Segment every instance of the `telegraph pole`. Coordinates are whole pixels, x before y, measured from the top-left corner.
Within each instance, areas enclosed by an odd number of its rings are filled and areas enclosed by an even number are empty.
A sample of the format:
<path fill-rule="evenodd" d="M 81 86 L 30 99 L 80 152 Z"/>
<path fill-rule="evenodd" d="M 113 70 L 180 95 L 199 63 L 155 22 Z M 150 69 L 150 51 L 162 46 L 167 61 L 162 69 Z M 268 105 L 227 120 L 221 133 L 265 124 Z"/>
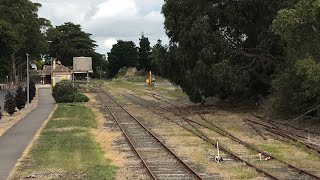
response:
<path fill-rule="evenodd" d="M 26 54 L 27 58 L 27 103 L 28 105 L 30 101 L 28 100 L 30 100 L 29 93 L 30 89 L 29 76 L 29 54 Z"/>

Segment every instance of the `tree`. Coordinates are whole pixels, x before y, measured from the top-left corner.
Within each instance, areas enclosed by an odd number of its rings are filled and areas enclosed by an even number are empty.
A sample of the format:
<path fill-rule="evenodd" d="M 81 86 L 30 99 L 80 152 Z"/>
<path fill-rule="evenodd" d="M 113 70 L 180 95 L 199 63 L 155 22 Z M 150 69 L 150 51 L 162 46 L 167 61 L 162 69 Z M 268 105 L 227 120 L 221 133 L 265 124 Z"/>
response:
<path fill-rule="evenodd" d="M 165 76 L 165 64 L 164 64 L 166 59 L 167 51 L 167 47 L 164 47 L 161 40 L 158 40 L 156 46 L 155 44 L 152 48 L 150 59 L 151 57 L 151 68 L 154 73 L 163 76 Z"/>
<path fill-rule="evenodd" d="M 166 32 L 170 40 L 169 56 L 166 63 L 168 66 L 166 70 L 173 73 L 168 74 L 169 79 L 180 86 L 187 94 L 193 102 L 202 102 L 205 97 L 210 97 L 214 96 L 223 99 L 236 97 L 241 98 L 265 96 L 269 94 L 272 83 L 272 76 L 277 68 L 285 62 L 285 56 L 284 43 L 280 36 L 271 31 L 270 27 L 278 11 L 283 8 L 290 6 L 295 0 L 278 0 L 280 1 L 268 0 L 215 1 L 170 0 L 165 0 L 162 11 L 165 17 L 165 24 Z M 221 80 L 215 78 L 223 78 L 228 74 L 226 81 L 231 81 L 230 83 L 224 83 L 220 84 Z M 226 71 L 215 71 L 218 67 L 224 67 Z M 242 84 L 232 82 L 237 79 L 241 80 Z M 227 73 L 232 70 L 232 74 Z"/>
<path fill-rule="evenodd" d="M 280 35 L 285 40 L 287 45 L 286 50 L 289 61 L 277 74 L 273 84 L 274 88 L 274 93 L 271 99 L 273 110 L 275 110 L 276 114 L 283 116 L 290 116 L 299 114 L 303 114 L 308 111 L 314 109 L 316 109 L 308 114 L 320 116 L 320 112 L 319 108 L 320 102 L 320 54 L 319 56 L 320 47 L 319 43 L 320 37 L 319 33 L 320 27 L 320 2 L 317 0 L 301 0 L 292 7 L 281 10 L 273 22 L 273 30 Z"/>
<path fill-rule="evenodd" d="M 275 92 L 271 99 L 273 109 L 277 115 L 286 116 L 290 116 L 295 115 L 302 114 L 310 110 L 319 106 L 320 104 L 320 64 L 315 61 L 314 59 L 309 57 L 305 59 L 296 61 L 293 65 L 286 68 L 284 72 L 279 74 L 278 75 L 274 82 Z M 320 110 L 319 108 L 310 113 L 320 116 Z"/>
<path fill-rule="evenodd" d="M 313 57 L 320 62 L 320 53 L 319 55 L 320 46 L 319 41 L 320 43 L 320 15 L 319 17 L 320 9 L 320 2 L 316 0 L 300 0 L 294 7 L 281 10 L 273 22 L 273 31 L 281 35 L 283 39 L 287 42 L 288 46 L 287 50 L 289 55 L 294 59 L 303 59 L 309 56 Z"/>
<path fill-rule="evenodd" d="M 90 57 L 96 55 L 94 49 L 96 46 L 95 41 L 90 38 L 91 34 L 87 33 L 82 30 L 81 26 L 69 22 L 59 26 L 52 28 L 48 29 L 47 40 L 51 41 L 50 48 L 50 56 L 55 57 L 62 61 L 65 66 L 73 66 L 73 57 L 87 56 Z M 94 57 L 92 61 L 97 61 Z"/>
<path fill-rule="evenodd" d="M 16 91 L 15 101 L 16 105 L 16 107 L 20 110 L 24 108 L 26 104 L 25 97 L 25 95 L 26 97 L 25 92 L 21 86 L 19 86 Z"/>
<path fill-rule="evenodd" d="M 5 97 L 5 102 L 4 109 L 8 114 L 12 115 L 16 112 L 15 107 L 16 109 L 15 97 L 9 92 L 8 92 Z"/>
<path fill-rule="evenodd" d="M 138 54 L 139 56 L 137 66 L 138 70 L 142 70 L 149 71 L 151 70 L 151 61 L 150 57 L 151 53 L 151 49 L 149 39 L 143 35 L 142 35 L 140 39 L 140 44 L 139 42 L 140 47 L 138 49 Z"/>
<path fill-rule="evenodd" d="M 17 72 L 17 68 L 18 64 L 22 64 L 24 62 L 18 62 L 18 60 L 25 60 L 25 55 L 27 51 L 32 57 L 38 57 L 41 52 L 46 51 L 47 47 L 47 43 L 45 41 L 44 36 L 41 30 L 44 26 L 47 26 L 49 21 L 38 17 L 37 13 L 38 9 L 41 5 L 37 3 L 33 3 L 28 0 L 14 0 L 10 1 L 4 0 L 0 0 L 0 30 L 8 32 L 4 44 L 9 51 L 6 51 L 6 56 L 2 58 L 5 59 L 10 68 L 12 76 L 17 84 L 18 79 Z M 7 39 L 11 39 L 10 41 Z"/>
<path fill-rule="evenodd" d="M 135 67 L 138 58 L 138 54 L 137 49 L 133 41 L 124 41 L 120 40 L 116 43 L 118 44 L 113 45 L 112 49 L 111 50 L 109 54 L 108 52 L 109 72 L 111 77 L 114 77 L 122 67 Z"/>

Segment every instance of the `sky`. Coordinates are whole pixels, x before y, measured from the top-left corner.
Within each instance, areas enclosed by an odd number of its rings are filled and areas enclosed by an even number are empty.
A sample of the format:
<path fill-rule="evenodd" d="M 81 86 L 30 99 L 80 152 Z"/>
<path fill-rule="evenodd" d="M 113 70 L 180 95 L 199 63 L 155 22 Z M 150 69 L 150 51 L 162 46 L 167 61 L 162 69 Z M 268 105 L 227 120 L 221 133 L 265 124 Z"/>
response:
<path fill-rule="evenodd" d="M 85 32 L 92 34 L 92 38 L 96 41 L 98 46 L 96 51 L 103 54 L 107 54 L 115 43 L 119 40 L 127 40 L 134 41 L 138 45 L 142 33 L 149 38 L 151 45 L 155 44 L 158 39 L 162 40 L 165 45 L 168 41 L 163 24 L 164 18 L 161 13 L 161 9 L 164 2 L 163 0 L 31 0 L 35 2 L 42 4 L 42 7 L 39 11 L 39 16 L 48 19 L 55 26 L 61 25 L 66 22 L 72 22 L 76 24 L 80 24 Z"/>

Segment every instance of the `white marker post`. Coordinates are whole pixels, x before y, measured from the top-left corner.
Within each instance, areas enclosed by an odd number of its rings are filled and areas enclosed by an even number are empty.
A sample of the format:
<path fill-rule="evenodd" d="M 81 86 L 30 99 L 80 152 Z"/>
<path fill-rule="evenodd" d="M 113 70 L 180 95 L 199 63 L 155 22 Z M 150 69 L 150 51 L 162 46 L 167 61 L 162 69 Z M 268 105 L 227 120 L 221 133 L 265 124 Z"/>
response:
<path fill-rule="evenodd" d="M 219 163 L 220 163 L 224 160 L 220 157 L 220 154 L 219 143 L 217 140 L 217 148 L 218 156 L 215 157 L 215 161 Z"/>
<path fill-rule="evenodd" d="M 262 161 L 262 155 L 263 154 L 259 153 L 259 160 Z"/>

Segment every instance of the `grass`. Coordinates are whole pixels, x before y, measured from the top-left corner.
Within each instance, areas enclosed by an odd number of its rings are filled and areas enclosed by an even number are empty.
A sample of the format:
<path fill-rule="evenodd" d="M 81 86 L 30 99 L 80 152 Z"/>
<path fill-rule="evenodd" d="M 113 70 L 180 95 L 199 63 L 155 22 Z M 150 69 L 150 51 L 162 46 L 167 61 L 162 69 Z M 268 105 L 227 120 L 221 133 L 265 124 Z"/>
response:
<path fill-rule="evenodd" d="M 53 115 L 51 121 L 49 121 L 46 128 L 49 129 L 60 128 L 73 127 L 77 127 L 96 128 L 97 126 L 97 122 L 95 121 L 95 117 L 92 111 L 88 108 L 87 107 L 75 104 L 62 104 L 64 105 L 59 105 L 56 111 Z"/>
<path fill-rule="evenodd" d="M 115 79 L 115 80 L 107 82 L 107 85 L 110 86 L 117 88 L 122 88 L 134 91 L 138 93 L 140 92 L 136 90 L 156 90 L 161 91 L 162 94 L 170 97 L 177 98 L 181 98 L 186 96 L 186 95 L 182 90 L 182 89 L 177 86 L 176 86 L 169 84 L 163 83 L 164 80 L 161 80 L 159 83 L 158 80 L 155 86 L 145 86 L 145 80 L 137 81 L 139 80 L 132 81 L 120 79 Z"/>
<path fill-rule="evenodd" d="M 41 134 L 38 141 L 31 150 L 29 155 L 30 159 L 27 166 L 25 167 L 22 174 L 27 175 L 32 173 L 63 172 L 84 172 L 84 179 L 114 179 L 113 177 L 116 167 L 112 166 L 108 160 L 104 158 L 104 153 L 101 149 L 98 143 L 96 143 L 90 133 L 90 129 L 96 127 L 97 125 L 93 112 L 87 107 L 80 105 L 71 106 L 67 104 L 60 104 L 54 114 Z M 66 179 L 77 179 L 75 178 L 69 177 Z"/>

